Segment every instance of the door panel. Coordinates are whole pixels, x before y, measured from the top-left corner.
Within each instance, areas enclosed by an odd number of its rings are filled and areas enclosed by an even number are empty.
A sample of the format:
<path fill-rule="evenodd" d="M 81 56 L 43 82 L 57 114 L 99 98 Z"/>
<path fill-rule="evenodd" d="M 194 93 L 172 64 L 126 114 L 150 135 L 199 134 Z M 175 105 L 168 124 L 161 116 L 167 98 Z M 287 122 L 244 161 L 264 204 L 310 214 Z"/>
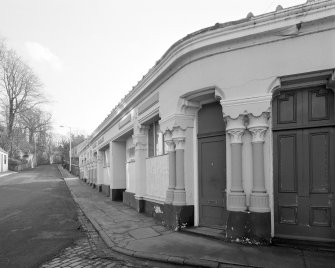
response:
<path fill-rule="evenodd" d="M 199 152 L 199 193 L 200 215 L 200 225 L 207 226 L 214 226 L 224 228 L 226 224 L 227 218 L 225 188 L 226 190 L 226 143 L 225 136 L 217 136 L 215 137 L 199 138 L 198 148 Z"/>
<path fill-rule="evenodd" d="M 279 188 L 280 192 L 290 192 L 295 193 L 297 190 L 297 179 L 298 181 L 297 172 L 297 164 L 298 160 L 297 157 L 298 149 L 300 149 L 300 145 L 299 148 L 297 142 L 299 140 L 298 136 L 296 132 L 286 132 L 278 136 L 278 143 L 277 141 L 279 162 L 280 164 L 278 172 L 279 172 Z"/>

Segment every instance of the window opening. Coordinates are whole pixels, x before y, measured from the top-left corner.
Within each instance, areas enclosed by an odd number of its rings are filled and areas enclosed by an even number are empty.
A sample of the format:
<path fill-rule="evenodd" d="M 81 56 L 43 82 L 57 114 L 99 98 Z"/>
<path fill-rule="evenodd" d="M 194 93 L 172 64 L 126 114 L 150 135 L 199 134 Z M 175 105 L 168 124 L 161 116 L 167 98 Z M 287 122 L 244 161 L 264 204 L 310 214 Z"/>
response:
<path fill-rule="evenodd" d="M 155 122 L 149 125 L 148 138 L 148 157 L 152 157 L 162 155 L 165 153 L 164 138 L 163 134 L 160 130 L 159 124 L 158 121 Z"/>

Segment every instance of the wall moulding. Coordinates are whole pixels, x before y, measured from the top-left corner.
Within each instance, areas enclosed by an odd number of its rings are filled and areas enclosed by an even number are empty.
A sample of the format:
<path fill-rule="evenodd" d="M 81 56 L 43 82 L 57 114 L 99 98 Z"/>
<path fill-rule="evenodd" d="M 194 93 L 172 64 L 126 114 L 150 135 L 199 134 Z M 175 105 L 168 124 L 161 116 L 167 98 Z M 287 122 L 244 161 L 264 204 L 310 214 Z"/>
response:
<path fill-rule="evenodd" d="M 222 100 L 220 101 L 222 108 L 223 116 L 226 117 L 228 116 L 232 118 L 236 118 L 241 114 L 252 114 L 255 116 L 261 116 L 264 111 L 268 111 L 270 109 L 271 105 L 272 93 L 268 93 L 268 94 L 261 96 L 245 98 L 238 99 Z"/>
<path fill-rule="evenodd" d="M 195 102 L 189 101 L 185 99 L 180 99 L 178 105 L 178 111 L 180 111 L 180 113 L 186 115 L 190 115 L 195 116 L 195 115 L 201 107 L 199 103 L 197 102 Z"/>
<path fill-rule="evenodd" d="M 159 116 L 159 104 L 155 104 L 155 105 L 151 107 L 142 114 L 138 116 L 138 121 L 140 124 L 144 124 L 149 121 L 153 119 L 154 117 Z"/>
<path fill-rule="evenodd" d="M 120 120 L 118 125 L 119 129 L 123 128 L 124 126 L 131 122 L 132 116 L 131 118 L 131 113 L 129 113 Z"/>
<path fill-rule="evenodd" d="M 268 119 L 269 121 L 270 116 L 270 112 L 266 111 L 263 112 L 263 113 L 257 116 L 256 116 L 252 114 L 248 114 L 248 121 L 249 119 L 248 125 L 248 129 L 256 127 L 259 128 L 268 128 L 269 126 Z"/>
<path fill-rule="evenodd" d="M 160 126 L 160 130 L 164 133 L 167 131 L 172 131 L 177 128 L 182 128 L 180 129 L 185 130 L 188 128 L 193 128 L 194 126 L 194 117 L 193 115 L 173 114 L 175 115 L 171 115 L 159 121 Z"/>
<path fill-rule="evenodd" d="M 244 113 L 240 114 L 237 117 L 233 118 L 230 116 L 225 116 L 224 118 L 226 122 L 226 130 L 227 132 L 231 130 L 238 130 L 240 129 L 245 130 L 246 128 L 246 121 L 247 117 L 246 114 L 242 114 Z"/>

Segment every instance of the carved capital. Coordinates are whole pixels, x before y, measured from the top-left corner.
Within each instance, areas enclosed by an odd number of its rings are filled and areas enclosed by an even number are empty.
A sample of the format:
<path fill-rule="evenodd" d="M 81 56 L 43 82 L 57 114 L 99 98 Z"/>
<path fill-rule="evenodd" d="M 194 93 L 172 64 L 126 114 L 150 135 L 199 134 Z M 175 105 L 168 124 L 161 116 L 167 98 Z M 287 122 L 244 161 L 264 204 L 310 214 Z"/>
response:
<path fill-rule="evenodd" d="M 253 143 L 264 142 L 264 137 L 267 130 L 269 126 L 268 124 L 269 116 L 269 112 L 264 112 L 259 116 L 255 116 L 251 114 L 248 115 L 249 122 L 248 125 L 248 130 L 251 132 L 252 136 L 252 141 Z"/>
<path fill-rule="evenodd" d="M 265 141 L 265 134 L 267 130 L 267 128 L 263 127 L 252 127 L 254 128 L 249 128 L 250 133 L 251 131 L 252 137 L 252 143 L 261 143 Z"/>
<path fill-rule="evenodd" d="M 173 140 L 171 139 L 172 140 L 167 140 L 165 141 L 167 145 L 167 152 L 171 152 L 175 151 L 175 144 Z"/>
<path fill-rule="evenodd" d="M 181 137 L 177 138 L 174 138 L 173 141 L 174 141 L 176 150 L 180 150 L 185 148 L 185 138 Z"/>
<path fill-rule="evenodd" d="M 180 149 L 184 149 L 185 139 L 185 131 L 179 127 L 174 127 L 172 137 L 174 144 L 175 142 L 176 150 Z"/>
<path fill-rule="evenodd" d="M 227 130 L 227 132 L 230 136 L 230 142 L 231 144 L 236 143 L 242 143 L 242 137 L 245 131 L 245 129 L 241 129 L 241 128 L 239 129 L 233 129 Z"/>
<path fill-rule="evenodd" d="M 246 128 L 245 125 L 246 118 L 244 114 L 242 114 L 237 117 L 237 118 L 234 119 L 229 116 L 227 116 L 225 117 L 226 125 L 226 132 L 230 135 L 231 139 L 231 143 L 242 143 L 242 137 Z"/>

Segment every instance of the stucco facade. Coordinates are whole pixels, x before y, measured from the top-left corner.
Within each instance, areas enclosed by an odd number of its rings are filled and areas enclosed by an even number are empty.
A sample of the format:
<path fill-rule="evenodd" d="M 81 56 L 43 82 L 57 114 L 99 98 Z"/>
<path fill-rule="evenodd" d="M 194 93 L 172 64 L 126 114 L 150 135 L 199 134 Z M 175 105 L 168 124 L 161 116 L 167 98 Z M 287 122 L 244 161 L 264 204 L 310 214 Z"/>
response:
<path fill-rule="evenodd" d="M 335 51 L 335 1 L 310 1 L 303 5 L 285 9 L 278 8 L 273 12 L 255 17 L 251 15 L 241 20 L 212 26 L 189 35 L 175 43 L 133 89 L 121 101 L 91 135 L 80 153 L 81 178 L 115 200 L 121 200 L 138 210 L 160 219 L 163 224 L 173 227 L 194 226 L 203 225 L 222 229 L 229 238 L 250 237 L 257 240 L 269 240 L 273 237 L 286 235 L 276 231 L 277 209 L 289 207 L 280 205 L 274 192 L 277 174 L 273 163 L 277 157 L 273 137 L 273 101 L 278 92 L 301 90 L 308 90 L 312 87 L 322 87 L 332 92 L 334 87 Z M 329 207 L 322 207 L 326 224 L 330 223 L 327 240 L 335 240 L 334 223 L 330 215 L 334 205 L 330 203 Z M 288 231 L 287 237 L 310 239 L 325 239 L 323 235 L 319 236 L 317 228 L 313 235 L 295 235 Z M 208 191 L 215 191 L 215 186 L 207 188 L 212 183 L 218 183 L 223 188 L 221 197 L 210 198 Z M 329 99 L 330 117 L 327 132 L 334 133 L 332 99 Z M 329 177 L 328 195 L 334 195 L 334 179 Z M 216 154 L 216 144 L 220 146 L 217 157 L 206 164 L 206 160 Z M 334 165 L 334 156 L 330 156 L 328 165 Z M 330 138 L 332 144 L 334 137 L 330 134 Z M 281 220 L 287 214 L 280 214 Z M 224 162 L 216 163 L 219 158 Z M 332 169 L 325 176 L 333 173 Z"/>

